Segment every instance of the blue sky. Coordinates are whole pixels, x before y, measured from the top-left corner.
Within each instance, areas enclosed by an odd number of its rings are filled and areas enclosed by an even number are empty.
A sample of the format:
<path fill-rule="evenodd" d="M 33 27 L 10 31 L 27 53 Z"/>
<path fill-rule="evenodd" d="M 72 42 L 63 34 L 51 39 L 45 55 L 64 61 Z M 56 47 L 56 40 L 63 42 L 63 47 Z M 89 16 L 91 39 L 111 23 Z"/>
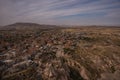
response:
<path fill-rule="evenodd" d="M 17 22 L 29 22 L 43 24 L 49 24 L 66 25 L 120 25 L 120 0 L 0 0 L 0 25 L 4 25 L 11 24 Z"/>

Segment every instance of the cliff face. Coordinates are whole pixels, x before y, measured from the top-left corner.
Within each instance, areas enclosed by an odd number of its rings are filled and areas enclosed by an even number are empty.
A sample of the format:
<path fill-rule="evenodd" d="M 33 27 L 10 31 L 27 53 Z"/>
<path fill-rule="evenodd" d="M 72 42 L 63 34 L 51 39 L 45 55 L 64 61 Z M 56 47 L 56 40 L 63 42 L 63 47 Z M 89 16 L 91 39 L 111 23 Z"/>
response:
<path fill-rule="evenodd" d="M 119 80 L 120 78 L 120 28 L 101 28 L 99 27 L 95 28 L 90 27 L 92 28 L 78 28 L 54 29 L 43 29 L 45 30 L 37 29 L 38 30 L 14 31 L 16 30 L 11 31 L 5 30 L 7 31 L 0 31 L 0 62 L 0 69 L 1 79 L 4 80 Z"/>

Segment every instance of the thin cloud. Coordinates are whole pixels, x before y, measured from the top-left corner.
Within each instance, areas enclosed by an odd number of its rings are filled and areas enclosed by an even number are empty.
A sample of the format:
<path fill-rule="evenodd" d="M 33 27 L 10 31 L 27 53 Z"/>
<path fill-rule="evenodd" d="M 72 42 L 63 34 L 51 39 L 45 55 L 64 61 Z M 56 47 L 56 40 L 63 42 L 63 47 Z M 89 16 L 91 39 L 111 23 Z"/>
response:
<path fill-rule="evenodd" d="M 73 21 L 73 23 L 81 23 L 78 21 L 75 21 L 78 19 L 75 17 L 70 17 L 73 16 L 77 16 L 79 18 L 85 19 L 87 25 L 87 22 L 93 24 L 93 23 L 95 19 L 99 19 L 99 15 L 101 15 L 101 20 L 107 20 L 106 23 L 110 23 L 109 22 L 109 19 L 114 19 L 112 23 L 114 24 L 115 23 L 116 25 L 116 22 L 113 22 L 117 20 L 118 24 L 117 22 L 118 25 L 120 20 L 119 14 L 120 16 L 120 1 L 118 0 L 33 0 L 1 0 L 0 3 L 0 24 L 5 24 L 12 23 L 18 21 L 29 21 L 38 22 L 43 22 L 47 24 L 47 22 L 55 23 L 66 24 L 63 22 L 59 22 L 61 19 L 62 18 L 66 20 L 68 20 L 67 22 L 69 23 L 69 21 L 71 22 Z M 87 18 L 80 15 L 84 15 L 85 14 L 89 14 L 86 16 L 90 16 L 91 13 L 94 19 L 92 22 L 88 20 L 91 20 L 91 17 L 88 17 L 87 21 L 86 19 Z M 74 20 L 70 20 L 64 18 L 66 17 L 70 19 L 74 19 Z M 100 23 L 102 26 L 102 22 L 101 21 Z M 103 22 L 104 25 L 105 23 L 106 22 Z M 83 22 L 81 19 L 80 21 Z M 95 16 L 93 16 L 94 13 Z M 98 22 L 95 23 L 99 23 L 99 21 Z M 96 15 L 97 13 L 98 15 Z M 111 21 L 110 22 L 111 24 Z M 85 22 L 84 23 L 85 25 Z"/>

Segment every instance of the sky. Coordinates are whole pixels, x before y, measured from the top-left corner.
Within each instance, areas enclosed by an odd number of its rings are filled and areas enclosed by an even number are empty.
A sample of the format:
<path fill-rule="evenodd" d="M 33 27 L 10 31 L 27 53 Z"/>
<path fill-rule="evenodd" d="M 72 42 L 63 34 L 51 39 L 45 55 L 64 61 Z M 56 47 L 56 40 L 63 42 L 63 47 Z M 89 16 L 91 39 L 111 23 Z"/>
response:
<path fill-rule="evenodd" d="M 47 24 L 64 25 L 115 25 L 119 26 L 120 24 L 120 0 L 0 0 L 0 25 L 4 25 L 11 24 L 18 22 L 29 22 L 43 24 Z"/>

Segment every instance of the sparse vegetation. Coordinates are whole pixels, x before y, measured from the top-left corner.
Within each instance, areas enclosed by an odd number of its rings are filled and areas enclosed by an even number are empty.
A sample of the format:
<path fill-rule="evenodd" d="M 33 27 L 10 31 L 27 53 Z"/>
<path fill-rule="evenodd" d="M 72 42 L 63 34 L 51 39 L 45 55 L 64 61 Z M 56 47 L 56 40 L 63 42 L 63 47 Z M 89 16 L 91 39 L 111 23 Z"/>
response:
<path fill-rule="evenodd" d="M 42 28 L 41 29 L 42 25 L 39 26 L 35 24 L 34 25 L 22 24 L 18 23 L 20 24 L 16 24 L 7 26 L 7 29 L 1 30 L 0 31 L 0 74 L 1 80 L 103 80 L 106 76 L 110 75 L 111 79 L 115 80 L 119 80 L 120 78 L 119 71 L 120 73 L 120 28 L 118 27 L 90 27 L 62 28 L 52 26 L 48 28 L 49 25 L 43 25 L 46 27 Z M 20 26 L 24 26 L 24 28 L 20 29 Z M 9 26 L 12 26 L 12 29 L 9 29 Z M 27 30 L 27 26 L 32 28 L 28 29 Z M 109 80 L 109 78 L 104 79 Z M 18 28 L 15 27 L 17 26 Z M 36 26 L 35 28 L 33 27 Z"/>

